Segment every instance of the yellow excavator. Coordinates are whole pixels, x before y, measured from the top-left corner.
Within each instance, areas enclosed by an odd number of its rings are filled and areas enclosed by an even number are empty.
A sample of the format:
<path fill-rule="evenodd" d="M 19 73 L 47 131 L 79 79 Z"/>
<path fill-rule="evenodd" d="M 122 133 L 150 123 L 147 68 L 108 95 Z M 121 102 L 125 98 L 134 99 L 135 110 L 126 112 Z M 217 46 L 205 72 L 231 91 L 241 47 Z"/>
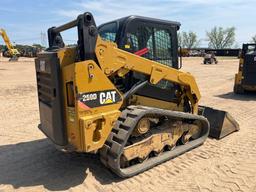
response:
<path fill-rule="evenodd" d="M 0 34 L 2 37 L 6 45 L 7 49 L 8 49 L 7 54 L 10 58 L 9 61 L 17 61 L 20 54 L 18 50 L 14 48 L 5 30 L 4 29 L 0 29 Z"/>
<path fill-rule="evenodd" d="M 237 122 L 226 112 L 207 107 L 199 106 L 201 95 L 195 79 L 190 73 L 182 72 L 178 54 L 177 32 L 181 25 L 177 22 L 168 21 L 138 16 L 129 16 L 106 23 L 97 27 L 91 13 L 87 12 L 82 14 L 75 20 L 58 27 L 53 27 L 48 29 L 49 48 L 44 52 L 39 54 L 35 62 L 36 70 L 40 117 L 39 129 L 56 145 L 63 150 L 90 153 L 99 153 L 101 162 L 114 172 L 121 177 L 131 177 L 194 148 L 204 143 L 208 135 L 219 139 L 239 129 Z M 78 41 L 76 47 L 66 47 L 60 32 L 77 27 Z"/>

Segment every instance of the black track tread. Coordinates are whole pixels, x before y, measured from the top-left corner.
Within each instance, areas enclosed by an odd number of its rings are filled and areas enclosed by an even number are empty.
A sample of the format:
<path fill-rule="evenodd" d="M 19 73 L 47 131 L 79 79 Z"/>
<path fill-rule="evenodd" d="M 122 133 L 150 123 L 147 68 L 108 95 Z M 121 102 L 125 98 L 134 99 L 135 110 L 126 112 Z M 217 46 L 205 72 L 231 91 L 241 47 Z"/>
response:
<path fill-rule="evenodd" d="M 141 106 L 129 106 L 124 110 L 123 110 L 120 117 L 113 128 L 107 140 L 104 145 L 100 151 L 100 157 L 103 164 L 109 168 L 119 176 L 124 178 L 133 176 L 146 170 L 156 165 L 175 157 L 192 149 L 202 144 L 206 139 L 208 137 L 210 128 L 208 120 L 205 117 L 188 113 L 173 111 L 165 110 L 156 108 Z M 123 152 L 126 143 L 137 123 L 142 117 L 149 114 L 153 114 L 162 115 L 174 118 L 180 118 L 185 119 L 198 120 L 202 122 L 203 128 L 202 135 L 197 139 L 192 141 L 185 145 L 178 146 L 172 151 L 166 152 L 162 155 L 157 157 L 151 158 L 147 161 L 127 168 L 120 168 L 120 158 Z"/>

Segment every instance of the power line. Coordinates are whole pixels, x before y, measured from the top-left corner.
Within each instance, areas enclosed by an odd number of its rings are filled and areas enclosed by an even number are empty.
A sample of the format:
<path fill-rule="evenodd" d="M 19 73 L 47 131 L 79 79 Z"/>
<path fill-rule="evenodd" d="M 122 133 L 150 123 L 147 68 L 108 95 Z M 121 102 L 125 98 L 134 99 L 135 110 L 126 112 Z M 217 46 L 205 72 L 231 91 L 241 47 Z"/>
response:
<path fill-rule="evenodd" d="M 40 35 L 41 39 L 41 44 L 44 48 L 45 47 L 47 46 L 46 39 L 46 33 L 41 31 Z"/>

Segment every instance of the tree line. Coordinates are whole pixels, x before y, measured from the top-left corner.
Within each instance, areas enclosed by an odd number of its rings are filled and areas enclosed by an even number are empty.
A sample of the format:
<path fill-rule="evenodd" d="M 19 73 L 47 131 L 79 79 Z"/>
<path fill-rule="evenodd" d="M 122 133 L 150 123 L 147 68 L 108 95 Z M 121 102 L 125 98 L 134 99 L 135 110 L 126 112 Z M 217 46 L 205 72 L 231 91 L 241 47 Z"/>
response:
<path fill-rule="evenodd" d="M 211 29 L 212 30 L 206 32 L 206 41 L 208 42 L 208 46 L 209 48 L 218 49 L 233 48 L 235 44 L 235 27 L 229 27 L 227 28 L 219 27 L 215 27 Z M 192 31 L 188 31 L 190 32 L 182 32 L 178 33 L 178 39 L 179 45 L 183 48 L 188 48 L 188 49 L 192 48 L 196 48 L 200 45 L 201 41 L 198 37 L 196 33 Z M 252 43 L 256 43 L 256 35 L 250 39 Z"/>

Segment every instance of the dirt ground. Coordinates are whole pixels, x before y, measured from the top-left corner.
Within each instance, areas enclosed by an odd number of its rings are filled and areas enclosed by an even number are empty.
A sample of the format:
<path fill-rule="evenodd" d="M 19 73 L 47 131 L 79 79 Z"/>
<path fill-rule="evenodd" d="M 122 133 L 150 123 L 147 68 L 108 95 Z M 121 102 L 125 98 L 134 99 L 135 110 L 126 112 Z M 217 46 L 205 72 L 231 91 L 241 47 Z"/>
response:
<path fill-rule="evenodd" d="M 217 65 L 202 65 L 202 58 L 185 58 L 183 64 L 183 70 L 191 72 L 196 78 L 202 94 L 201 104 L 210 106 L 229 111 L 239 122 L 241 130 L 221 140 L 209 139 L 201 146 L 185 154 L 129 179 L 120 179 L 102 165 L 97 155 L 81 154 L 67 154 L 57 151 L 52 144 L 37 128 L 39 122 L 34 65 L 33 59 L 21 58 L 19 62 L 9 62 L 4 58 L 0 58 L 0 192 L 5 191 L 61 191 L 65 190 L 74 191 L 124 191 L 158 191 L 186 191 L 190 192 L 205 191 L 227 192 L 240 191 L 256 192 L 256 98 L 256 94 L 242 95 L 234 95 L 232 91 L 235 73 L 239 64 L 237 59 L 221 59 Z"/>

